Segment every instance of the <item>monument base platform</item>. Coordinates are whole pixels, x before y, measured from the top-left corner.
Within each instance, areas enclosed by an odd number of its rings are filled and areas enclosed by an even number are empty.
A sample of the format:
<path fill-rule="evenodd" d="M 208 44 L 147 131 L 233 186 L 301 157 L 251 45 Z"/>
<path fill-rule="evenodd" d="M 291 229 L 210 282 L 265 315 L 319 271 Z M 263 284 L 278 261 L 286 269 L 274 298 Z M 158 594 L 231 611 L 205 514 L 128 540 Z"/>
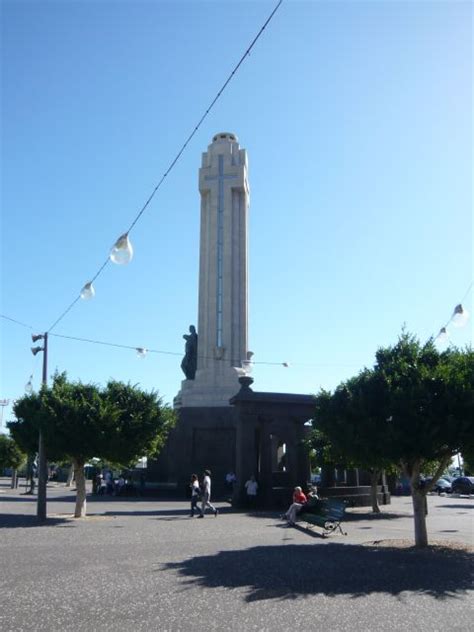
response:
<path fill-rule="evenodd" d="M 236 410 L 231 406 L 212 407 L 182 407 L 177 410 L 178 422 L 168 437 L 168 441 L 156 460 L 149 462 L 147 473 L 148 480 L 153 480 L 175 484 L 176 491 L 179 496 L 186 497 L 188 491 L 191 474 L 196 473 L 201 480 L 204 469 L 211 470 L 212 486 L 211 496 L 217 500 L 229 496 L 225 484 L 225 477 L 228 472 L 236 470 Z"/>
<path fill-rule="evenodd" d="M 321 498 L 335 498 L 346 501 L 350 507 L 362 507 L 371 506 L 371 490 L 370 486 L 359 486 L 355 487 L 341 486 L 337 486 L 333 487 L 318 487 L 318 493 Z M 379 485 L 377 497 L 380 505 L 390 504 L 391 500 L 391 496 L 386 486 L 384 485 Z"/>

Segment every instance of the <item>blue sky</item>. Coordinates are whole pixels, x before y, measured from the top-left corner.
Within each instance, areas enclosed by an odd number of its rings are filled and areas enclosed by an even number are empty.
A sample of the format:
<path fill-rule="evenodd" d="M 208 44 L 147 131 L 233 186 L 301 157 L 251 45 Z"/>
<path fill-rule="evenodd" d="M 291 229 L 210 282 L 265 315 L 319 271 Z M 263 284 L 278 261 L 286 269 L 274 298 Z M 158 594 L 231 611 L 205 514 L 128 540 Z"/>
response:
<path fill-rule="evenodd" d="M 201 157 L 216 132 L 235 132 L 250 161 L 250 298 L 249 345 L 256 362 L 289 362 L 291 367 L 255 365 L 255 390 L 312 393 L 332 387 L 372 362 L 377 346 L 394 343 L 404 324 L 423 340 L 440 330 L 472 281 L 472 7 L 470 2 L 305 2 L 285 1 L 130 235 L 136 252 L 129 267 L 108 265 L 95 284 L 96 299 L 78 303 L 51 333 L 183 353 L 182 335 L 197 318 L 199 225 L 200 205 L 196 179 Z M 2 1 L 2 134 L 1 313 L 32 326 L 36 334 L 49 328 L 105 260 L 114 241 L 128 226 L 277 2 L 95 1 Z M 113 377 L 156 389 L 169 403 L 181 386 L 180 355 L 150 354 L 142 361 L 133 352 L 50 336 L 49 371 L 66 370 L 71 378 L 102 383 Z M 0 399 L 20 397 L 31 372 L 35 388 L 40 384 L 42 355 L 31 356 L 30 330 L 0 318 L 2 368 Z M 452 343 L 462 346 L 472 340 L 472 326 L 452 330 Z M 463 303 L 472 312 L 472 289 Z"/>

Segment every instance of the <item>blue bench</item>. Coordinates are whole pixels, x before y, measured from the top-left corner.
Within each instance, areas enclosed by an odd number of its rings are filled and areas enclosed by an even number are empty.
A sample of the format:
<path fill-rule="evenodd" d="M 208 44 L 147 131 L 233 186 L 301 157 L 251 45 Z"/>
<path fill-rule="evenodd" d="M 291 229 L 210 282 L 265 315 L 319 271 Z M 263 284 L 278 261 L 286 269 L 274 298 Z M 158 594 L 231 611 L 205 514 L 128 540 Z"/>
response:
<path fill-rule="evenodd" d="M 324 538 L 338 529 L 344 536 L 348 534 L 341 529 L 341 523 L 344 517 L 347 504 L 345 501 L 331 498 L 332 499 L 316 499 L 308 502 L 297 516 L 298 521 L 303 521 L 307 523 L 307 528 L 312 528 L 314 525 L 319 527 L 323 530 L 322 534 Z"/>

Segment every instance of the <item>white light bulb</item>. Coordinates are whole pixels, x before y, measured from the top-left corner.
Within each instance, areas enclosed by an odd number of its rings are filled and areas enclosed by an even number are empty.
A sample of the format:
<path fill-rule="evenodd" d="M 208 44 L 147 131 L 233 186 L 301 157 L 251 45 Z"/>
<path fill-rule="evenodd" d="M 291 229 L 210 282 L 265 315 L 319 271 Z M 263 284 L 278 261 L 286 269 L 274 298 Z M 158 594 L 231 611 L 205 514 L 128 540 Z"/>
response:
<path fill-rule="evenodd" d="M 145 348 L 136 348 L 137 353 L 138 357 L 143 358 L 145 358 L 148 352 L 149 351 Z"/>
<path fill-rule="evenodd" d="M 133 257 L 133 248 L 128 237 L 127 232 L 119 237 L 114 245 L 111 250 L 110 255 L 110 259 L 115 263 L 121 265 L 128 264 Z"/>
<path fill-rule="evenodd" d="M 29 379 L 25 386 L 25 391 L 27 394 L 31 394 L 33 390 L 32 377 L 31 375 Z"/>
<path fill-rule="evenodd" d="M 89 300 L 95 296 L 95 290 L 91 282 L 87 282 L 84 286 L 81 291 L 80 295 L 81 299 L 85 300 Z"/>
<path fill-rule="evenodd" d="M 467 310 L 459 303 L 455 308 L 452 317 L 452 323 L 457 327 L 464 327 L 467 323 L 469 318 L 469 314 Z"/>
<path fill-rule="evenodd" d="M 445 327 L 442 327 L 436 337 L 436 342 L 443 344 L 447 343 L 449 339 L 449 335 Z"/>

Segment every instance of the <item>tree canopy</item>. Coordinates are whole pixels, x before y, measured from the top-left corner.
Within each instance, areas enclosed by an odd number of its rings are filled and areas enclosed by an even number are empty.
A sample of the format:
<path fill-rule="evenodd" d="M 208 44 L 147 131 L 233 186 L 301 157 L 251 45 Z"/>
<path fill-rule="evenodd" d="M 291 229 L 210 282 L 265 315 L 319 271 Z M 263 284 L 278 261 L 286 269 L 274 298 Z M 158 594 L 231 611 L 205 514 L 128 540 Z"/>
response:
<path fill-rule="evenodd" d="M 0 434 L 0 469 L 7 468 L 17 469 L 21 466 L 25 459 L 25 454 L 23 453 L 14 439 L 4 434 Z"/>
<path fill-rule="evenodd" d="M 94 456 L 125 465 L 135 464 L 139 457 L 156 454 L 174 423 L 174 413 L 162 403 L 156 392 L 146 392 L 135 386 L 111 380 L 104 389 L 95 385 L 68 381 L 66 373 L 54 375 L 52 386 L 43 386 L 39 394 L 25 396 L 15 404 L 14 411 L 18 420 L 9 424 L 12 434 L 28 452 L 37 445 L 39 428 L 41 428 L 48 460 L 70 458 L 74 465 L 79 499 L 76 505 L 76 514 L 85 515 L 85 499 L 84 464 Z"/>
<path fill-rule="evenodd" d="M 419 480 L 424 464 L 438 462 L 435 479 L 442 473 L 453 455 L 459 452 L 472 450 L 473 443 L 474 393 L 474 353 L 470 347 L 464 350 L 452 349 L 440 353 L 431 341 L 423 345 L 411 334 L 404 331 L 395 345 L 377 350 L 374 367 L 341 384 L 332 394 L 324 391 L 318 395 L 315 426 L 329 442 L 332 454 L 341 454 L 341 460 L 367 468 L 379 468 L 391 464 L 400 466 L 410 479 L 415 513 L 415 537 L 417 545 L 423 546 L 427 543 L 426 526 L 424 518 L 424 496 L 429 488 L 423 488 Z M 315 438 L 321 442 L 321 436 Z"/>

